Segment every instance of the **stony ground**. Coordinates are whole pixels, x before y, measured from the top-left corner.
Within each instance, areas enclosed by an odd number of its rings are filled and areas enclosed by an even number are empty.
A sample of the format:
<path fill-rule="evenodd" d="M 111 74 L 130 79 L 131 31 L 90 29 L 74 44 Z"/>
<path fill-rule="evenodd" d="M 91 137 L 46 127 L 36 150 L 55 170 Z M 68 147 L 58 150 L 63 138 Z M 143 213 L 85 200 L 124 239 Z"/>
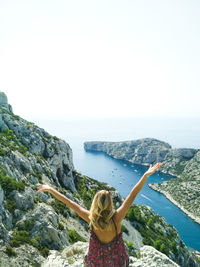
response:
<path fill-rule="evenodd" d="M 88 243 L 80 242 L 78 242 L 73 245 L 65 249 L 64 249 L 62 253 L 56 252 L 58 251 L 51 251 L 51 253 L 48 257 L 46 261 L 42 264 L 42 267 L 69 267 L 67 266 L 75 267 L 79 267 L 83 266 L 83 260 L 84 256 L 87 252 L 88 248 Z M 176 267 L 180 266 L 178 265 L 171 260 L 165 255 L 150 246 L 144 246 L 140 248 L 140 258 L 138 259 L 134 257 L 130 257 L 130 267 Z"/>

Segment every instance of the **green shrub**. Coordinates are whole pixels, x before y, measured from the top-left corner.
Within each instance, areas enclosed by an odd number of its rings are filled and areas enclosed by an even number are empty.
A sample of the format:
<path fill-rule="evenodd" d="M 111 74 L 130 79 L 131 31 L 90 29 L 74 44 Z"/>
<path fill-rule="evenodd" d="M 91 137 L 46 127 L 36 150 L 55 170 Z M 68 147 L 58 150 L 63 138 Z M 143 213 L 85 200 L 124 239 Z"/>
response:
<path fill-rule="evenodd" d="M 141 258 L 141 255 L 139 251 L 136 256 L 138 260 L 139 259 Z"/>
<path fill-rule="evenodd" d="M 39 249 L 40 253 L 43 257 L 48 257 L 49 253 L 49 248 L 45 247 L 43 247 Z"/>
<path fill-rule="evenodd" d="M 63 224 L 59 222 L 58 225 L 59 230 L 64 230 L 64 225 Z"/>
<path fill-rule="evenodd" d="M 143 224 L 145 221 L 146 220 L 142 217 L 141 212 L 139 208 L 140 207 L 134 206 L 132 206 L 129 210 L 126 216 L 126 219 L 127 217 L 130 221 L 134 221 L 135 220 Z"/>
<path fill-rule="evenodd" d="M 153 245 L 154 248 L 163 253 L 167 255 L 168 257 L 169 255 L 169 249 L 166 244 L 162 241 L 160 240 L 156 240 Z"/>
<path fill-rule="evenodd" d="M 147 223 L 147 224 L 149 227 L 153 226 L 153 219 L 151 218 L 150 217 Z"/>
<path fill-rule="evenodd" d="M 0 169 L 0 183 L 4 191 L 6 196 L 11 192 L 14 190 L 20 191 L 25 189 L 25 187 L 23 183 L 21 182 L 19 182 L 13 178 L 10 177 L 5 174 L 5 171 L 2 171 L 2 166 Z"/>
<path fill-rule="evenodd" d="M 165 255 L 169 256 L 169 250 L 167 246 L 165 245 L 167 244 L 162 243 L 160 247 L 160 252 L 164 253 Z"/>
<path fill-rule="evenodd" d="M 29 130 L 31 128 L 31 124 L 29 123 L 27 123 L 26 126 Z"/>
<path fill-rule="evenodd" d="M 40 240 L 40 236 L 36 236 L 35 238 L 31 238 L 30 235 L 30 233 L 24 230 L 18 230 L 20 231 L 15 231 L 13 234 L 13 239 L 9 242 L 9 246 L 10 246 L 12 250 L 12 247 L 18 247 L 23 244 L 28 244 L 38 249 L 41 255 L 45 257 L 47 257 L 49 253 L 49 249 L 48 248 L 41 245 Z M 27 221 L 19 226 L 19 225 L 16 227 L 22 228 L 22 229 L 26 227 L 29 229 L 30 229 L 32 222 L 32 218 L 31 220 Z"/>
<path fill-rule="evenodd" d="M 8 153 L 4 148 L 0 147 L 0 156 L 4 156 L 3 157 L 7 155 Z"/>
<path fill-rule="evenodd" d="M 34 173 L 31 174 L 36 177 L 38 179 L 39 183 L 40 183 L 44 182 L 42 180 L 42 174 L 37 170 L 35 170 Z"/>
<path fill-rule="evenodd" d="M 129 249 L 133 249 L 134 247 L 132 242 L 128 242 L 127 245 Z"/>
<path fill-rule="evenodd" d="M 56 213 L 60 214 L 58 213 L 62 214 L 66 219 L 68 217 L 70 213 L 70 209 L 63 203 L 56 199 L 54 199 L 51 203 L 51 205 L 56 212 Z"/>
<path fill-rule="evenodd" d="M 133 256 L 136 257 L 136 253 L 134 249 L 133 243 L 131 242 L 126 241 L 128 240 L 124 240 L 125 243 L 127 247 L 127 249 L 129 256 Z"/>
<path fill-rule="evenodd" d="M 37 195 L 34 200 L 35 203 L 42 203 L 43 202 Z"/>
<path fill-rule="evenodd" d="M 127 228 L 122 224 L 121 226 L 121 230 L 127 234 L 129 234 L 129 232 Z"/>
<path fill-rule="evenodd" d="M 69 237 L 69 241 L 71 245 L 72 244 L 78 241 L 86 242 L 86 240 L 82 237 L 74 230 L 68 230 Z"/>
<path fill-rule="evenodd" d="M 161 240 L 157 240 L 153 243 L 155 244 L 153 245 L 155 249 L 160 250 L 161 242 Z"/>
<path fill-rule="evenodd" d="M 16 208 L 16 202 L 12 199 L 6 199 L 6 203 L 5 206 L 7 210 L 11 213 L 13 213 Z"/>
<path fill-rule="evenodd" d="M 17 149 L 21 154 L 26 155 L 26 153 L 28 150 L 28 148 L 23 145 L 20 145 L 18 149 Z"/>
<path fill-rule="evenodd" d="M 10 257 L 11 256 L 16 256 L 17 254 L 13 249 L 12 247 L 8 245 L 7 247 L 6 245 L 6 252 L 5 250 L 6 254 Z"/>
<path fill-rule="evenodd" d="M 13 237 L 13 238 L 10 242 L 10 246 L 15 247 L 17 247 L 25 243 L 29 244 L 37 248 L 39 248 L 39 244 L 37 240 L 30 237 L 30 236 L 29 232 L 28 232 L 24 230 L 20 230 L 22 231 L 18 231 L 14 232 Z"/>
<path fill-rule="evenodd" d="M 33 229 L 34 221 L 36 219 L 32 218 L 30 220 L 26 220 L 22 222 L 17 225 L 17 229 L 23 231 L 23 230 L 27 231 L 31 231 L 32 227 Z"/>
<path fill-rule="evenodd" d="M 74 259 L 70 258 L 69 257 L 68 262 L 71 266 L 75 261 Z"/>
<path fill-rule="evenodd" d="M 173 252 L 177 255 L 178 253 L 177 245 L 175 241 L 174 241 L 170 243 L 170 246 Z"/>

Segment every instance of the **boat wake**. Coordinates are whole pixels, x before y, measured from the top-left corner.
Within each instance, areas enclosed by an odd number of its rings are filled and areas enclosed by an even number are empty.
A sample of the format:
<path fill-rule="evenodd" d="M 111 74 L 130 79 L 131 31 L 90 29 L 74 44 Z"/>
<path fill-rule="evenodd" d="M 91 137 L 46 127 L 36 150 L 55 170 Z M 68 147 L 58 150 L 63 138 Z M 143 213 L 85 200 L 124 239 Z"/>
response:
<path fill-rule="evenodd" d="M 154 201 L 152 200 L 146 196 L 142 194 L 141 195 L 142 197 L 152 202 Z"/>

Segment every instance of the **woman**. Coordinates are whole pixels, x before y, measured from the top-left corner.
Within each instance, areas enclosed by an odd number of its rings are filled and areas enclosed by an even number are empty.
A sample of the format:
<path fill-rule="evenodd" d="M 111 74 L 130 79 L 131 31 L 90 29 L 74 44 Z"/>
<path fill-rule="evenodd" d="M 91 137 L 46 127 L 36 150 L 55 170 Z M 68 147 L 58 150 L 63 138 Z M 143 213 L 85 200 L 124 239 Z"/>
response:
<path fill-rule="evenodd" d="M 90 227 L 90 237 L 88 254 L 84 257 L 84 266 L 89 267 L 113 267 L 111 266 L 120 267 L 124 267 L 129 266 L 129 259 L 124 242 L 122 238 L 121 223 L 125 217 L 135 198 L 140 191 L 144 185 L 148 177 L 154 173 L 163 163 L 158 163 L 153 166 L 151 164 L 148 170 L 147 170 L 139 181 L 133 188 L 130 193 L 119 208 L 116 211 L 114 210 L 112 198 L 109 191 L 104 190 L 97 192 L 94 198 L 91 206 L 90 211 L 87 210 L 60 193 L 45 183 L 36 185 L 40 188 L 37 192 L 41 192 L 45 191 L 49 192 L 59 200 L 75 211 L 78 215 L 88 223 Z"/>

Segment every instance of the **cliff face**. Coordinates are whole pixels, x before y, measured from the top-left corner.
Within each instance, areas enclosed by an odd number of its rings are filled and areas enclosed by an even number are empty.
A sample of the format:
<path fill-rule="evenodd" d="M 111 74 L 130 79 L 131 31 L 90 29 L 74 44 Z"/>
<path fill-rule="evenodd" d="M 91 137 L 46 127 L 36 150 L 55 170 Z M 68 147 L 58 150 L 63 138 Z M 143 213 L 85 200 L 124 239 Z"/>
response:
<path fill-rule="evenodd" d="M 154 139 L 148 138 L 144 138 L 146 139 L 141 139 L 133 141 L 117 142 L 85 142 L 84 145 L 85 150 L 94 151 L 101 151 L 106 153 L 114 158 L 126 160 L 133 163 L 146 165 L 151 164 L 155 162 L 163 161 L 166 156 L 170 151 L 172 147 L 168 144 L 164 142 Z"/>
<path fill-rule="evenodd" d="M 72 160 L 72 151 L 70 147 L 66 142 L 48 134 L 45 130 L 38 127 L 34 124 L 29 122 L 10 112 L 10 109 L 4 108 L 5 104 L 1 107 L 1 101 L 0 104 L 0 129 L 1 133 L 0 137 L 1 139 L 0 150 L 2 158 L 1 159 L 2 165 L 8 174 L 18 180 L 27 180 L 27 175 L 30 176 L 34 173 L 42 173 L 47 175 L 58 185 L 62 185 L 67 189 L 71 189 L 74 193 L 76 190 L 74 184 L 73 172 L 74 168 Z M 17 170 L 10 168 L 13 163 L 16 166 Z M 39 180 L 36 176 L 32 175 L 31 179 Z"/>
<path fill-rule="evenodd" d="M 104 152 L 110 156 L 114 158 L 119 159 L 126 160 L 132 163 L 144 165 L 154 164 L 157 162 L 164 162 L 163 166 L 159 169 L 163 172 L 176 176 L 181 173 L 182 173 L 187 163 L 194 157 L 198 150 L 188 148 L 172 149 L 168 143 L 156 139 L 150 138 L 146 138 L 142 139 L 130 141 L 118 142 L 85 142 L 84 147 L 86 151 L 95 151 Z"/>
<path fill-rule="evenodd" d="M 68 253 L 67 259 L 64 263 L 59 251 L 66 250 L 73 250 L 73 245 L 78 241 L 85 242 L 83 246 L 85 248 L 89 239 L 88 225 L 62 203 L 53 198 L 50 194 L 44 193 L 36 194 L 36 189 L 34 185 L 45 180 L 55 188 L 71 199 L 84 207 L 89 208 L 94 194 L 99 190 L 104 189 L 111 190 L 114 198 L 115 207 L 119 207 L 123 200 L 118 192 L 107 184 L 101 183 L 78 173 L 74 168 L 72 158 L 72 152 L 70 146 L 64 141 L 52 136 L 44 130 L 14 114 L 11 106 L 8 104 L 6 95 L 0 92 L 0 266 L 4 267 L 17 266 L 15 267 L 32 266 L 40 266 L 46 263 L 51 262 L 56 254 L 57 263 L 59 259 L 66 266 L 71 266 L 72 261 L 81 256 L 82 250 L 78 251 L 75 258 L 71 258 Z M 136 256 L 140 251 L 144 244 L 150 244 L 168 256 L 171 260 L 179 262 L 183 266 L 198 266 L 197 260 L 194 254 L 190 252 L 181 240 L 177 233 L 176 229 L 167 224 L 162 217 L 155 215 L 152 210 L 145 207 L 139 206 L 132 209 L 126 220 L 123 221 L 124 237 L 128 246 L 130 255 Z M 154 258 L 149 256 L 149 262 L 154 263 Z M 51 265 L 46 266 L 57 266 L 54 261 Z M 148 240 L 149 230 L 152 236 Z"/>

